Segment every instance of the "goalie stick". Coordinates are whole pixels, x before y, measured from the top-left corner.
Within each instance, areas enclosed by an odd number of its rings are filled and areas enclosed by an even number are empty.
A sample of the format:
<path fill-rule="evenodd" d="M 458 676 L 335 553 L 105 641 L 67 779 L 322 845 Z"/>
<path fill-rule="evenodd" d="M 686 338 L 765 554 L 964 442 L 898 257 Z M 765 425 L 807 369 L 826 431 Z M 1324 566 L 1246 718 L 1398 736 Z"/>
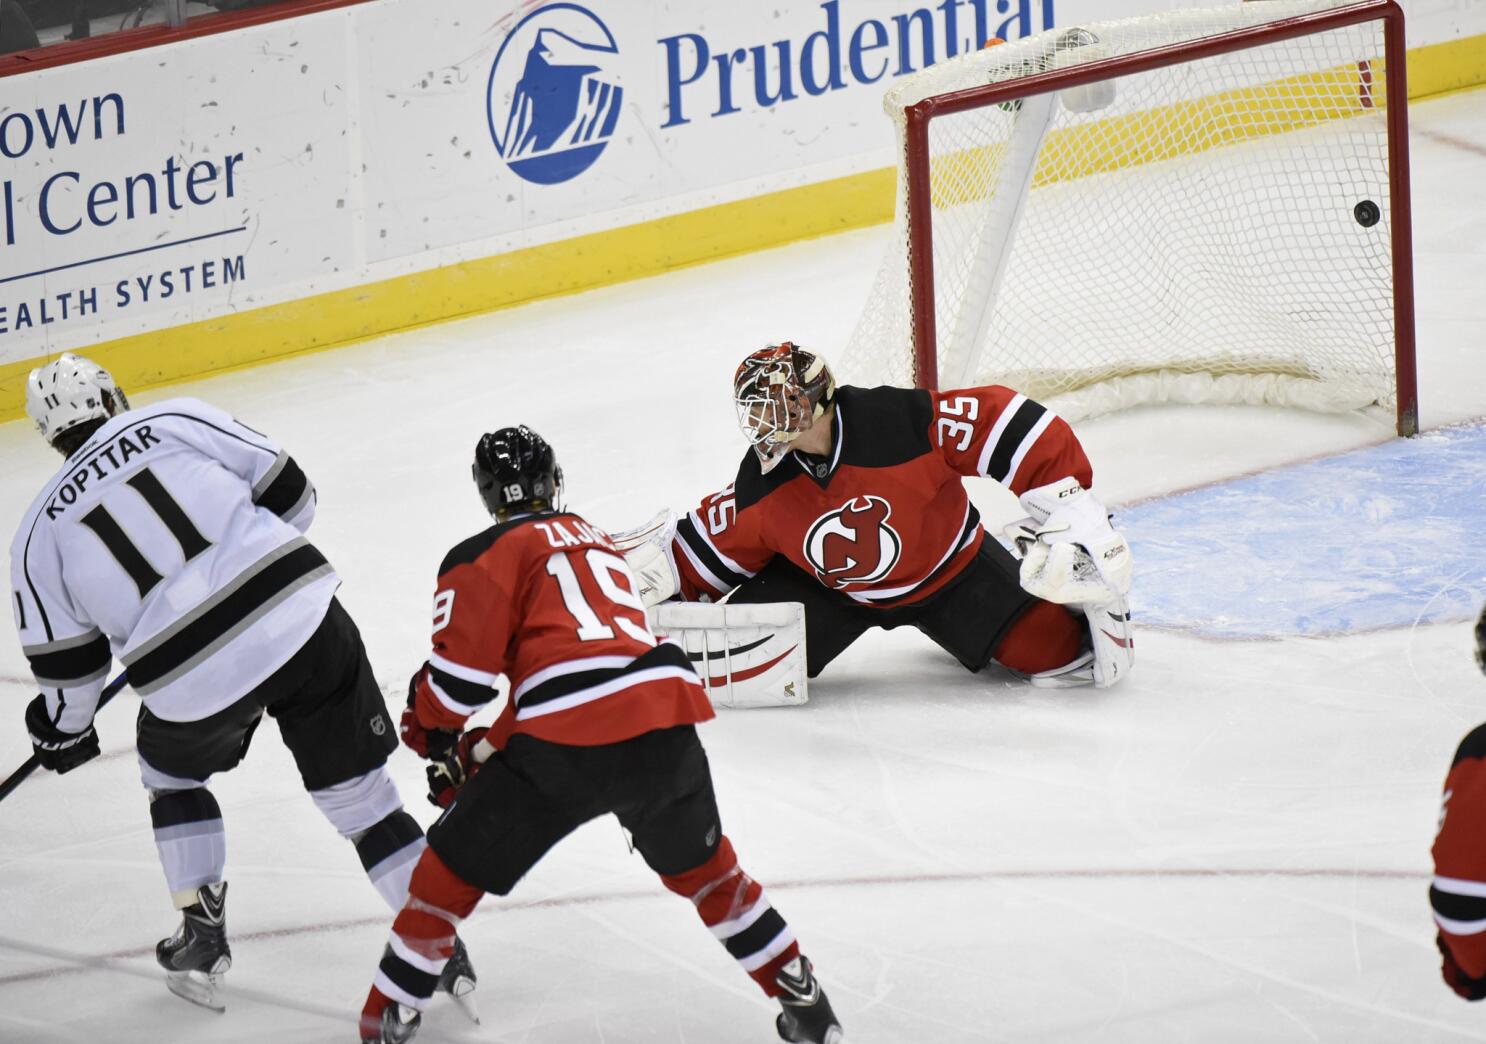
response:
<path fill-rule="evenodd" d="M 0 784 L 0 800 L 3 800 L 25 780 L 40 764 L 38 757 L 34 753 Z M 96 710 L 101 710 L 126 685 L 127 675 L 122 673 L 107 684 L 101 695 Z"/>

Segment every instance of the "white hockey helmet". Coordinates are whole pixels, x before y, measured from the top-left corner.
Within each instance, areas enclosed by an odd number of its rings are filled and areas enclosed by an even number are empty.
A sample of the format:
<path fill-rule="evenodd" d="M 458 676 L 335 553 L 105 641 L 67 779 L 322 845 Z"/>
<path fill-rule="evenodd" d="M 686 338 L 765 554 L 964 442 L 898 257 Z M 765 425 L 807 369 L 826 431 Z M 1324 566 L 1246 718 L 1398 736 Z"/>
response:
<path fill-rule="evenodd" d="M 26 384 L 26 410 L 48 443 L 54 443 L 60 434 L 82 423 L 95 419 L 105 419 L 129 409 L 127 398 L 108 371 L 85 357 L 64 353 L 56 359 L 31 371 Z"/>

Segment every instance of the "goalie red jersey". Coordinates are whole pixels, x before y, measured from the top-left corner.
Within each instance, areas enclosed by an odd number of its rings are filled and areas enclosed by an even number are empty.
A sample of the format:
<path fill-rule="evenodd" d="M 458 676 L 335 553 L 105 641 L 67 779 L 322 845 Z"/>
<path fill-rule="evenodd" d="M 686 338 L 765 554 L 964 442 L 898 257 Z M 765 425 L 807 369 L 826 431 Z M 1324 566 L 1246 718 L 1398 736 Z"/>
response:
<path fill-rule="evenodd" d="M 1460 972 L 1468 979 L 1486 979 L 1486 724 L 1475 728 L 1460 744 L 1446 780 L 1437 836 L 1433 848 L 1435 875 L 1430 892 L 1431 905 L 1442 939 Z M 1475 983 L 1480 995 L 1486 995 L 1486 983 Z"/>
<path fill-rule="evenodd" d="M 841 386 L 835 396 L 833 452 L 829 460 L 794 452 L 765 475 L 754 451 L 747 454 L 732 485 L 708 497 L 678 523 L 671 548 L 684 598 L 720 597 L 758 572 L 777 554 L 860 604 L 883 607 L 916 602 L 942 588 L 974 559 L 984 537 L 979 516 L 963 489 L 963 476 L 990 476 L 1017 494 L 1072 476 L 1086 488 L 1093 482 L 1090 463 L 1068 424 L 1038 403 L 1010 389 L 996 386 L 942 392 Z"/>
<path fill-rule="evenodd" d="M 652 730 L 705 721 L 715 716 L 697 677 L 679 646 L 658 643 L 650 630 L 629 569 L 607 535 L 573 513 L 537 513 L 498 524 L 455 547 L 443 560 L 434 606 L 433 651 L 417 678 L 415 702 L 418 721 L 428 729 L 461 729 L 468 718 L 494 697 L 497 678 L 504 673 L 510 680 L 510 697 L 487 738 L 499 748 L 512 733 L 525 733 L 550 742 L 586 746 L 618 742 Z"/>

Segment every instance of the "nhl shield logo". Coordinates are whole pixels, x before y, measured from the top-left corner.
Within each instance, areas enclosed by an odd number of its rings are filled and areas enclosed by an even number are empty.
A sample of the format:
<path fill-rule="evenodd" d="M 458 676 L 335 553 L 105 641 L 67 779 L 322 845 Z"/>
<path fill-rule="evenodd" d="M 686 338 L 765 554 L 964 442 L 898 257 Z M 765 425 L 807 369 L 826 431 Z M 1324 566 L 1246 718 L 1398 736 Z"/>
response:
<path fill-rule="evenodd" d="M 814 569 L 817 579 L 827 586 L 838 590 L 850 584 L 872 583 L 888 575 L 901 557 L 902 542 L 896 531 L 886 523 L 892 511 L 887 501 L 877 496 L 867 495 L 854 498 L 838 509 L 821 516 L 811 525 L 804 542 L 804 555 Z"/>
<path fill-rule="evenodd" d="M 503 42 L 492 65 L 487 90 L 488 127 L 497 150 L 511 170 L 526 181 L 549 186 L 575 178 L 595 162 L 613 136 L 622 109 L 623 91 L 615 70 L 618 47 L 610 30 L 591 12 L 573 3 L 546 4 L 521 20 Z"/>

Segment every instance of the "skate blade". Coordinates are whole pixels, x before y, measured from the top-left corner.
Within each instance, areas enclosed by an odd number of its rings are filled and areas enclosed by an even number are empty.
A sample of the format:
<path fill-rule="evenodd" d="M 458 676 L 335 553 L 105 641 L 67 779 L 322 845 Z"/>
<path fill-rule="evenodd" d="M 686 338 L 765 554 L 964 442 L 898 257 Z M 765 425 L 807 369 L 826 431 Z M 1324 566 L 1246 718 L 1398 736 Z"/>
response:
<path fill-rule="evenodd" d="M 216 995 L 220 982 L 220 976 L 196 971 L 168 972 L 166 977 L 167 987 L 174 994 L 192 1003 L 220 1014 L 225 1013 L 225 1003 L 219 1000 Z"/>
<path fill-rule="evenodd" d="M 474 995 L 475 983 L 469 979 L 462 976 L 454 980 L 448 994 L 464 1015 L 473 1023 L 478 1025 L 481 1021 Z"/>

